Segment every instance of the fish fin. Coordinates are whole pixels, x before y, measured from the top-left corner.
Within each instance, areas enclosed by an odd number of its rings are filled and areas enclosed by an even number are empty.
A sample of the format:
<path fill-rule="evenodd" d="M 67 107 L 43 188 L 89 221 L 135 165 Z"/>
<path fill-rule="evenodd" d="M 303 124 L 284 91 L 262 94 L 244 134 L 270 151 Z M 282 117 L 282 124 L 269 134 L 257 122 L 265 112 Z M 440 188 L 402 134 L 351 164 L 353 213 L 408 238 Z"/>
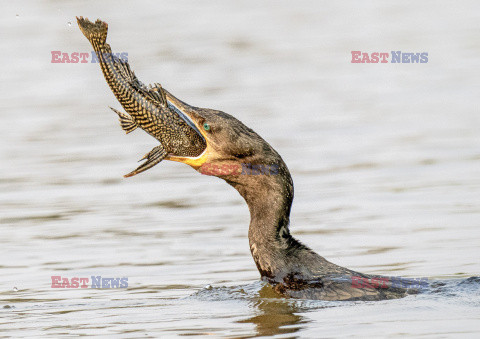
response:
<path fill-rule="evenodd" d="M 150 85 L 147 87 L 141 88 L 140 91 L 146 96 L 151 99 L 157 104 L 161 105 L 162 106 L 167 106 L 167 102 L 165 90 L 163 88 L 159 83 L 155 83 L 154 85 Z"/>
<path fill-rule="evenodd" d="M 119 120 L 122 128 L 126 133 L 127 134 L 131 132 L 137 128 L 138 126 L 134 118 L 127 114 L 119 111 L 111 107 L 110 108 L 119 116 Z"/>
<path fill-rule="evenodd" d="M 112 57 L 114 57 L 114 61 L 118 67 L 122 77 L 136 89 L 145 91 L 146 90 L 146 86 L 140 81 L 138 79 L 134 72 L 135 71 L 132 71 L 128 62 L 115 56 Z"/>
<path fill-rule="evenodd" d="M 147 161 L 145 162 L 136 169 L 128 174 L 124 175 L 124 177 L 130 177 L 140 173 L 147 170 L 151 168 L 160 162 L 166 157 L 167 153 L 163 147 L 164 146 L 160 145 L 155 147 L 140 160 L 141 161 L 147 159 Z"/>
<path fill-rule="evenodd" d="M 167 105 L 167 101 L 166 94 L 163 88 L 159 83 L 155 83 L 149 90 L 150 95 L 156 98 L 156 100 L 160 102 L 163 105 Z"/>
<path fill-rule="evenodd" d="M 81 17 L 77 17 L 77 22 L 81 31 L 84 35 L 90 42 L 95 41 L 101 44 L 105 44 L 107 38 L 108 28 L 108 24 L 98 19 L 93 23 L 86 18 Z"/>

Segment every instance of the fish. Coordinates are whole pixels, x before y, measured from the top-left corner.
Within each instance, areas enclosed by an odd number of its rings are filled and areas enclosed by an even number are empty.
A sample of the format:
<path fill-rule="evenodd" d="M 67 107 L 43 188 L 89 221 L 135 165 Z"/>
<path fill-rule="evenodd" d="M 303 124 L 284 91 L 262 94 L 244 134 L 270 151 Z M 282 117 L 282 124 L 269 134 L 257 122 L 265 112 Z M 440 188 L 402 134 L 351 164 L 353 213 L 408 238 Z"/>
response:
<path fill-rule="evenodd" d="M 146 161 L 134 170 L 123 177 L 130 177 L 145 171 L 151 168 L 163 160 L 167 155 L 195 157 L 200 156 L 206 148 L 206 141 L 195 125 L 186 118 L 167 98 L 166 90 L 158 83 L 146 86 L 139 80 L 131 69 L 128 61 L 115 55 L 107 42 L 108 24 L 98 18 L 94 23 L 83 17 L 77 17 L 77 22 L 81 31 L 91 44 L 97 56 L 103 74 L 108 85 L 126 113 L 110 107 L 118 116 L 122 128 L 127 134 L 135 130 L 139 127 L 159 141 L 160 145 L 155 147 L 141 159 Z"/>

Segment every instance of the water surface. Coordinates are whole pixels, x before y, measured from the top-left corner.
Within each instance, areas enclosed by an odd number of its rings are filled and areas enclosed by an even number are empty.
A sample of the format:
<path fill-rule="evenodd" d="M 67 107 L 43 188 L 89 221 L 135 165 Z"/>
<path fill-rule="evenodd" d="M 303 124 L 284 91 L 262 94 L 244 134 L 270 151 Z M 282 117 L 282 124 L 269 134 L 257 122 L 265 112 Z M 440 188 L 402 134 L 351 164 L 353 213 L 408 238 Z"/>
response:
<path fill-rule="evenodd" d="M 464 279 L 479 274 L 480 172 L 479 96 L 480 62 L 478 3 L 405 2 L 394 4 L 380 2 L 295 2 L 215 1 L 195 2 L 52 1 L 7 3 L 2 6 L 0 29 L 2 77 L 0 92 L 2 139 L 0 146 L 0 336 L 80 335 L 91 334 L 130 337 L 181 335 L 312 337 L 364 336 L 375 337 L 411 335 L 429 337 L 472 336 L 480 330 L 478 282 Z M 125 136 L 109 106 L 120 107 L 103 79 L 97 63 L 51 64 L 51 51 L 88 52 L 92 49 L 75 24 L 76 14 L 109 22 L 109 41 L 115 52 L 127 52 L 132 68 L 144 83 L 158 82 L 180 98 L 193 105 L 220 109 L 239 118 L 273 145 L 287 162 L 295 183 L 291 233 L 331 261 L 365 273 L 444 280 L 449 288 L 392 301 L 372 302 L 324 302 L 281 299 L 260 281 L 247 244 L 248 210 L 238 193 L 219 179 L 200 175 L 184 164 L 165 162 L 131 179 L 122 178 L 156 142 L 140 130 Z M 351 50 L 429 52 L 428 64 L 351 64 Z M 52 275 L 71 277 L 128 277 L 128 289 L 51 289 Z"/>

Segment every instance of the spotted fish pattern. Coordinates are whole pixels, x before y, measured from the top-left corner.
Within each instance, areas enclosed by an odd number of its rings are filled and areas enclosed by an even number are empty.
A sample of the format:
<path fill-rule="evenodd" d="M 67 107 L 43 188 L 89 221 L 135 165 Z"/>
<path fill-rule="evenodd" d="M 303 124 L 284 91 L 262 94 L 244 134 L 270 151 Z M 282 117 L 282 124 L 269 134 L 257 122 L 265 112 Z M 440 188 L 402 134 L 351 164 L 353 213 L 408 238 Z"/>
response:
<path fill-rule="evenodd" d="M 169 154 L 177 156 L 196 157 L 202 154 L 206 147 L 206 142 L 194 125 L 177 109 L 167 100 L 165 91 L 159 83 L 147 86 L 140 82 L 130 67 L 127 61 L 119 58 L 113 54 L 110 45 L 106 43 L 108 28 L 108 23 L 98 20 L 94 23 L 83 17 L 77 17 L 78 25 L 84 36 L 88 39 L 97 55 L 102 72 L 110 88 L 127 113 L 122 112 L 110 107 L 118 116 L 124 132 L 129 133 L 139 127 L 158 140 L 161 144 L 155 147 L 140 160 L 147 160 L 135 170 L 125 175 L 126 178 L 142 172 L 154 166 L 162 160 Z"/>

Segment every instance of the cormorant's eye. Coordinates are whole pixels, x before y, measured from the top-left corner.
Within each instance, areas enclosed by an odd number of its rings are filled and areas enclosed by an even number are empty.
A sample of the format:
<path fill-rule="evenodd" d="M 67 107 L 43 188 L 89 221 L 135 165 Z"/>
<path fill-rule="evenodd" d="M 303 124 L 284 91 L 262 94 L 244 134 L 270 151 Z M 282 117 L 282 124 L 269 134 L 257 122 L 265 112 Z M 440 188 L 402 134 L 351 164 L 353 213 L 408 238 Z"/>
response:
<path fill-rule="evenodd" d="M 210 129 L 210 125 L 208 123 L 204 123 L 203 126 L 203 127 L 205 131 L 209 131 Z"/>

